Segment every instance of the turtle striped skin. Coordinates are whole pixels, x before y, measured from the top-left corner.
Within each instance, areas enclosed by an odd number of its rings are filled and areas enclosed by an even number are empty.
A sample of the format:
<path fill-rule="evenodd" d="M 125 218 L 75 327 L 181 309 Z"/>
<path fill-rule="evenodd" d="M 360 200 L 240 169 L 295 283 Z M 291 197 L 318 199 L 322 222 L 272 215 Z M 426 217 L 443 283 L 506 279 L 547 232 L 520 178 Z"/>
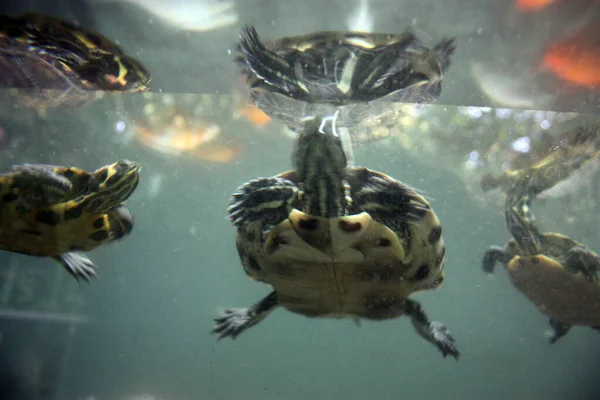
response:
<path fill-rule="evenodd" d="M 119 239 L 130 233 L 133 228 L 133 219 L 129 211 L 122 203 L 133 193 L 139 182 L 140 166 L 134 162 L 124 160 L 100 168 L 91 174 L 76 168 L 35 164 L 28 164 L 17 166 L 11 171 L 0 176 L 0 249 L 34 256 L 51 257 L 62 265 L 73 277 L 88 280 L 95 275 L 95 265 L 82 253 Z"/>
<path fill-rule="evenodd" d="M 127 92 L 147 91 L 151 79 L 150 74 L 140 62 L 122 51 L 119 46 L 100 34 L 50 16 L 37 13 L 28 13 L 15 17 L 4 15 L 0 16 L 0 86 L 19 89 L 19 93 L 28 106 L 75 107 L 94 99 L 97 94 L 90 91 Z"/>
<path fill-rule="evenodd" d="M 429 321 L 420 304 L 408 297 L 411 293 L 438 288 L 444 280 L 445 247 L 440 222 L 428 202 L 410 187 L 382 173 L 361 167 L 348 167 L 340 139 L 329 130 L 320 131 L 321 118 L 309 119 L 300 135 L 295 152 L 295 169 L 271 177 L 259 178 L 246 183 L 234 193 L 228 210 L 229 218 L 237 229 L 237 251 L 246 274 L 253 279 L 272 286 L 273 291 L 250 308 L 228 309 L 216 319 L 217 324 L 213 331 L 219 338 L 230 337 L 234 339 L 242 332 L 261 321 L 278 306 L 307 317 L 317 317 L 385 320 L 407 315 L 419 334 L 438 348 L 444 355 L 459 356 L 452 335 L 442 323 Z"/>
<path fill-rule="evenodd" d="M 442 39 L 436 46 L 430 46 L 411 32 L 392 34 L 326 31 L 298 36 L 281 38 L 268 47 L 262 42 L 253 26 L 247 25 L 241 30 L 236 59 L 247 76 L 253 103 L 272 118 L 283 122 L 292 129 L 300 129 L 302 119 L 306 116 L 321 116 L 333 114 L 336 108 L 344 106 L 348 114 L 343 113 L 337 124 L 351 126 L 366 118 L 376 118 L 387 111 L 391 102 L 430 103 L 440 96 L 444 75 L 450 65 L 450 59 L 455 49 L 455 38 Z"/>
<path fill-rule="evenodd" d="M 504 246 L 490 246 L 484 256 L 482 266 L 484 271 L 491 274 L 497 262 L 504 264 L 511 281 L 515 287 L 537 306 L 542 313 L 550 317 L 550 342 L 554 343 L 566 334 L 573 325 L 588 326 L 600 332 L 600 284 L 597 279 L 600 268 L 600 257 L 582 244 L 567 236 L 556 233 L 541 233 L 533 223 L 528 206 L 528 200 L 524 198 L 520 200 L 510 199 L 507 203 L 506 215 L 508 227 L 513 236 Z"/>

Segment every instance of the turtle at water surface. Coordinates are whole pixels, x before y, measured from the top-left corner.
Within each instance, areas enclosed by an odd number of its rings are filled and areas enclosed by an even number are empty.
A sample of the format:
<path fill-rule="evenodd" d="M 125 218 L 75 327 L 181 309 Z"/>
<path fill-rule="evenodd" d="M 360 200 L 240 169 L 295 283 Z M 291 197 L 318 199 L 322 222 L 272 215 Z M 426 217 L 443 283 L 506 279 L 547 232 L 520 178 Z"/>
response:
<path fill-rule="evenodd" d="M 74 108 L 101 96 L 103 91 L 112 92 L 137 92 L 147 90 L 150 82 L 150 74 L 140 62 L 122 51 L 120 47 L 101 34 L 53 17 L 38 13 L 27 13 L 17 17 L 4 15 L 0 16 L 0 86 L 17 90 L 17 100 L 29 107 L 40 109 L 49 108 Z"/>
<path fill-rule="evenodd" d="M 278 306 L 308 317 L 348 318 L 375 320 L 391 319 L 407 315 L 419 334 L 438 348 L 443 354 L 458 358 L 460 354 L 449 331 L 441 322 L 431 322 L 418 302 L 407 297 L 414 292 L 438 288 L 444 280 L 445 247 L 440 222 L 428 202 L 410 187 L 382 173 L 361 167 L 349 167 L 339 136 L 320 118 L 307 119 L 299 135 L 293 159 L 295 169 L 275 176 L 255 179 L 243 185 L 233 194 L 228 212 L 229 218 L 237 229 L 237 248 L 242 265 L 247 275 L 272 287 L 273 291 L 249 308 L 230 308 L 218 317 L 213 332 L 220 338 L 228 337 L 235 339 L 240 333 L 262 321 Z"/>
<path fill-rule="evenodd" d="M 121 238 L 130 233 L 133 228 L 133 219 L 129 211 L 122 203 L 133 193 L 139 182 L 140 167 L 137 163 L 125 160 L 99 168 L 91 174 L 77 168 L 36 164 L 23 164 L 0 176 L 0 249 L 35 256 L 50 257 L 57 261 L 76 279 L 82 278 L 88 280 L 95 275 L 94 264 L 82 252 L 88 251 Z"/>
<path fill-rule="evenodd" d="M 485 174 L 481 180 L 481 186 L 484 192 L 497 189 L 514 198 L 525 196 L 531 201 L 536 198 L 551 197 L 558 197 L 575 190 L 583 183 L 591 181 L 593 175 L 600 167 L 600 124 L 584 124 L 564 133 L 559 145 L 554 146 L 548 154 L 536 163 L 522 168 L 507 169 L 502 175 L 496 176 L 490 173 Z"/>
<path fill-rule="evenodd" d="M 236 59 L 241 64 L 251 91 L 251 97 L 254 104 L 272 118 L 281 121 L 293 130 L 302 128 L 302 121 L 305 117 L 332 115 L 338 107 L 342 112 L 338 121 L 338 126 L 356 127 L 362 120 L 375 120 L 389 112 L 391 102 L 430 103 L 440 96 L 444 75 L 450 65 L 450 58 L 455 49 L 455 38 L 442 39 L 437 45 L 430 46 L 410 31 L 397 34 L 333 31 L 325 31 L 279 39 L 267 46 L 261 41 L 255 28 L 249 25 L 241 30 Z"/>
<path fill-rule="evenodd" d="M 504 263 L 510 279 L 516 288 L 534 303 L 542 313 L 550 317 L 550 342 L 554 343 L 566 334 L 572 325 L 588 326 L 600 332 L 600 284 L 597 279 L 600 268 L 600 257 L 580 243 L 567 236 L 556 233 L 540 233 L 533 223 L 526 198 L 507 200 L 506 218 L 508 227 L 513 237 L 503 246 L 490 246 L 484 256 L 482 267 L 485 272 L 493 273 L 496 262 Z"/>

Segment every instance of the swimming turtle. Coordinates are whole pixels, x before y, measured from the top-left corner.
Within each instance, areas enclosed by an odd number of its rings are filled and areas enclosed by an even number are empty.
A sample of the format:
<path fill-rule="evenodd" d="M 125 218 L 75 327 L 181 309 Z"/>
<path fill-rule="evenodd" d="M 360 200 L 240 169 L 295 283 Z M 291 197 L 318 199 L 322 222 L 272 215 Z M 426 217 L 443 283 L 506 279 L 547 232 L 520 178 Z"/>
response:
<path fill-rule="evenodd" d="M 27 13 L 16 17 L 4 15 L 0 16 L 0 87 L 17 89 L 19 98 L 22 103 L 33 108 L 52 107 L 75 107 L 102 95 L 100 91 L 117 92 L 136 92 L 148 90 L 151 75 L 139 61 L 124 53 L 119 46 L 100 34 L 60 19 L 38 13 Z"/>
<path fill-rule="evenodd" d="M 332 115 L 338 108 L 342 111 L 337 122 L 338 126 L 352 127 L 355 132 L 359 123 L 366 119 L 376 119 L 390 111 L 391 102 L 430 103 L 440 95 L 444 75 L 450 65 L 450 59 L 455 49 L 455 38 L 445 38 L 432 47 L 411 31 L 395 34 L 334 31 L 323 31 L 304 35 L 280 38 L 268 46 L 261 41 L 255 28 L 248 24 L 241 30 L 236 59 L 247 76 L 253 103 L 272 118 L 284 123 L 293 130 L 302 128 L 302 121 L 305 117 Z"/>
<path fill-rule="evenodd" d="M 542 313 L 550 317 L 550 342 L 554 343 L 568 332 L 572 325 L 589 326 L 596 330 L 600 330 L 600 284 L 597 279 L 600 268 L 600 257 L 582 244 L 567 236 L 556 233 L 540 233 L 533 222 L 528 208 L 529 200 L 525 197 L 517 200 L 511 199 L 507 202 L 506 218 L 508 227 L 513 237 L 503 246 L 490 246 L 484 255 L 482 267 L 485 272 L 493 273 L 496 262 L 504 263 L 510 279 L 516 288 L 533 302 Z"/>
<path fill-rule="evenodd" d="M 523 168 L 509 169 L 499 176 L 495 176 L 489 173 L 484 175 L 481 180 L 481 187 L 486 192 L 498 188 L 513 197 L 525 196 L 532 200 L 536 198 L 559 196 L 576 188 L 576 183 L 580 183 L 587 178 L 588 182 L 592 174 L 596 172 L 600 166 L 600 153 L 599 138 L 600 126 L 596 124 L 584 124 L 564 133 L 558 145 L 554 146 L 547 155 L 534 164 Z"/>
<path fill-rule="evenodd" d="M 300 132 L 293 158 L 295 169 L 274 176 L 255 179 L 243 185 L 233 194 L 228 212 L 229 218 L 237 229 L 237 251 L 246 274 L 255 280 L 271 285 L 274 290 L 250 308 L 231 308 L 215 319 L 216 325 L 213 331 L 220 338 L 228 337 L 235 339 L 239 334 L 263 320 L 278 306 L 308 317 L 349 318 L 375 320 L 384 320 L 406 315 L 422 337 L 436 346 L 444 354 L 458 358 L 460 354 L 449 331 L 441 322 L 430 322 L 418 301 L 407 298 L 411 293 L 440 287 L 444 279 L 445 247 L 440 223 L 430 204 L 413 189 L 385 174 L 362 167 L 349 167 L 340 140 L 323 118 L 309 118 Z"/>
<path fill-rule="evenodd" d="M 134 162 L 123 160 L 110 165 L 103 166 L 91 174 L 77 168 L 36 164 L 23 164 L 0 176 L 0 249 L 35 256 L 50 257 L 57 261 L 76 279 L 82 278 L 88 280 L 95 275 L 94 264 L 81 252 L 90 250 L 121 238 L 130 233 L 133 228 L 133 219 L 129 211 L 122 204 L 135 190 L 139 181 L 140 166 Z"/>

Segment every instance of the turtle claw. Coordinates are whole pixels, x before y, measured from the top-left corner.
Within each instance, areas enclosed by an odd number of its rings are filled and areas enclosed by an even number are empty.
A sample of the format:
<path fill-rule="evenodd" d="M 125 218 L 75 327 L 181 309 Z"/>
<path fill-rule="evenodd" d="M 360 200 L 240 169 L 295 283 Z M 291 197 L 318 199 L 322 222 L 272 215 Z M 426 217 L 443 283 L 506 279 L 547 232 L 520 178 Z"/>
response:
<path fill-rule="evenodd" d="M 77 280 L 81 278 L 89 283 L 90 279 L 96 277 L 95 266 L 91 260 L 85 255 L 81 253 L 69 252 L 56 257 L 55 260 L 61 264 L 67 271 L 70 274 Z"/>
<path fill-rule="evenodd" d="M 460 355 L 460 354 L 454 344 L 455 340 L 451 335 L 449 329 L 444 325 L 440 322 L 433 321 L 430 325 L 430 330 L 433 341 L 442 353 L 444 358 L 448 355 L 453 356 L 457 361 Z"/>
<path fill-rule="evenodd" d="M 220 316 L 214 319 L 217 324 L 211 332 L 217 334 L 218 341 L 219 340 L 229 336 L 232 340 L 235 340 L 237 336 L 252 325 L 255 317 L 255 314 L 251 308 L 231 308 L 225 310 Z"/>

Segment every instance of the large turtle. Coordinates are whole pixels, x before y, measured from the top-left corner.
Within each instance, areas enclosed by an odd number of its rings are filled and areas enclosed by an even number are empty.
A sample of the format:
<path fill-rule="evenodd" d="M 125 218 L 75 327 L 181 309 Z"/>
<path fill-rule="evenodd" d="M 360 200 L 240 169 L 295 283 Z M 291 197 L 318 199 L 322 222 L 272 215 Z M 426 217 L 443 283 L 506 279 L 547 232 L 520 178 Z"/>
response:
<path fill-rule="evenodd" d="M 542 313 L 550 317 L 551 331 L 549 337 L 551 343 L 555 342 L 567 333 L 572 325 L 588 326 L 600 331 L 600 285 L 598 281 L 598 272 L 600 268 L 600 257 L 580 243 L 567 236 L 556 233 L 541 233 L 534 224 L 528 208 L 529 200 L 524 197 L 520 199 L 511 199 L 507 201 L 506 217 L 508 227 L 513 237 L 503 246 L 490 246 L 484 255 L 482 267 L 485 272 L 493 273 L 496 262 L 504 263 L 510 279 L 516 288 L 533 302 Z"/>
<path fill-rule="evenodd" d="M 137 163 L 123 160 L 100 168 L 91 174 L 77 168 L 35 164 L 23 164 L 0 176 L 0 249 L 34 256 L 51 257 L 58 262 L 76 279 L 82 278 L 86 280 L 95 275 L 94 264 L 81 252 L 90 250 L 121 238 L 130 233 L 133 228 L 133 220 L 129 211 L 122 204 L 133 192 L 138 185 L 140 168 Z"/>
<path fill-rule="evenodd" d="M 430 322 L 420 304 L 407 297 L 413 292 L 438 288 L 444 280 L 445 247 L 439 220 L 427 201 L 411 188 L 383 173 L 360 167 L 349 167 L 340 140 L 319 117 L 306 120 L 298 140 L 294 155 L 295 169 L 275 176 L 255 179 L 243 185 L 234 193 L 228 210 L 229 218 L 238 229 L 237 248 L 245 272 L 252 278 L 272 286 L 273 291 L 249 308 L 229 308 L 215 320 L 217 324 L 213 331 L 220 338 L 228 337 L 235 339 L 239 334 L 263 320 L 269 313 L 279 306 L 308 317 L 350 318 L 376 320 L 392 319 L 404 315 L 408 316 L 419 334 L 438 348 L 444 356 L 460 357 L 448 328 L 439 322 Z"/>
<path fill-rule="evenodd" d="M 443 77 L 450 64 L 450 58 L 455 49 L 454 38 L 444 39 L 432 47 L 409 31 L 398 34 L 332 31 L 325 31 L 279 39 L 267 47 L 260 39 L 254 26 L 247 25 L 241 30 L 237 58 L 247 76 L 253 103 L 272 118 L 281 121 L 293 130 L 301 128 L 304 117 L 332 115 L 337 109 L 341 110 L 337 125 L 351 127 L 357 132 L 357 125 L 365 120 L 375 120 L 390 112 L 391 102 L 428 103 L 433 101 L 440 95 Z"/>
<path fill-rule="evenodd" d="M 137 92 L 147 90 L 150 80 L 150 74 L 140 62 L 122 51 L 120 47 L 102 35 L 98 33 L 59 19 L 39 13 L 27 13 L 17 17 L 0 15 L 0 87 L 17 88 L 19 101 L 32 108 L 76 107 L 101 95 L 101 91 L 114 92 Z"/>

